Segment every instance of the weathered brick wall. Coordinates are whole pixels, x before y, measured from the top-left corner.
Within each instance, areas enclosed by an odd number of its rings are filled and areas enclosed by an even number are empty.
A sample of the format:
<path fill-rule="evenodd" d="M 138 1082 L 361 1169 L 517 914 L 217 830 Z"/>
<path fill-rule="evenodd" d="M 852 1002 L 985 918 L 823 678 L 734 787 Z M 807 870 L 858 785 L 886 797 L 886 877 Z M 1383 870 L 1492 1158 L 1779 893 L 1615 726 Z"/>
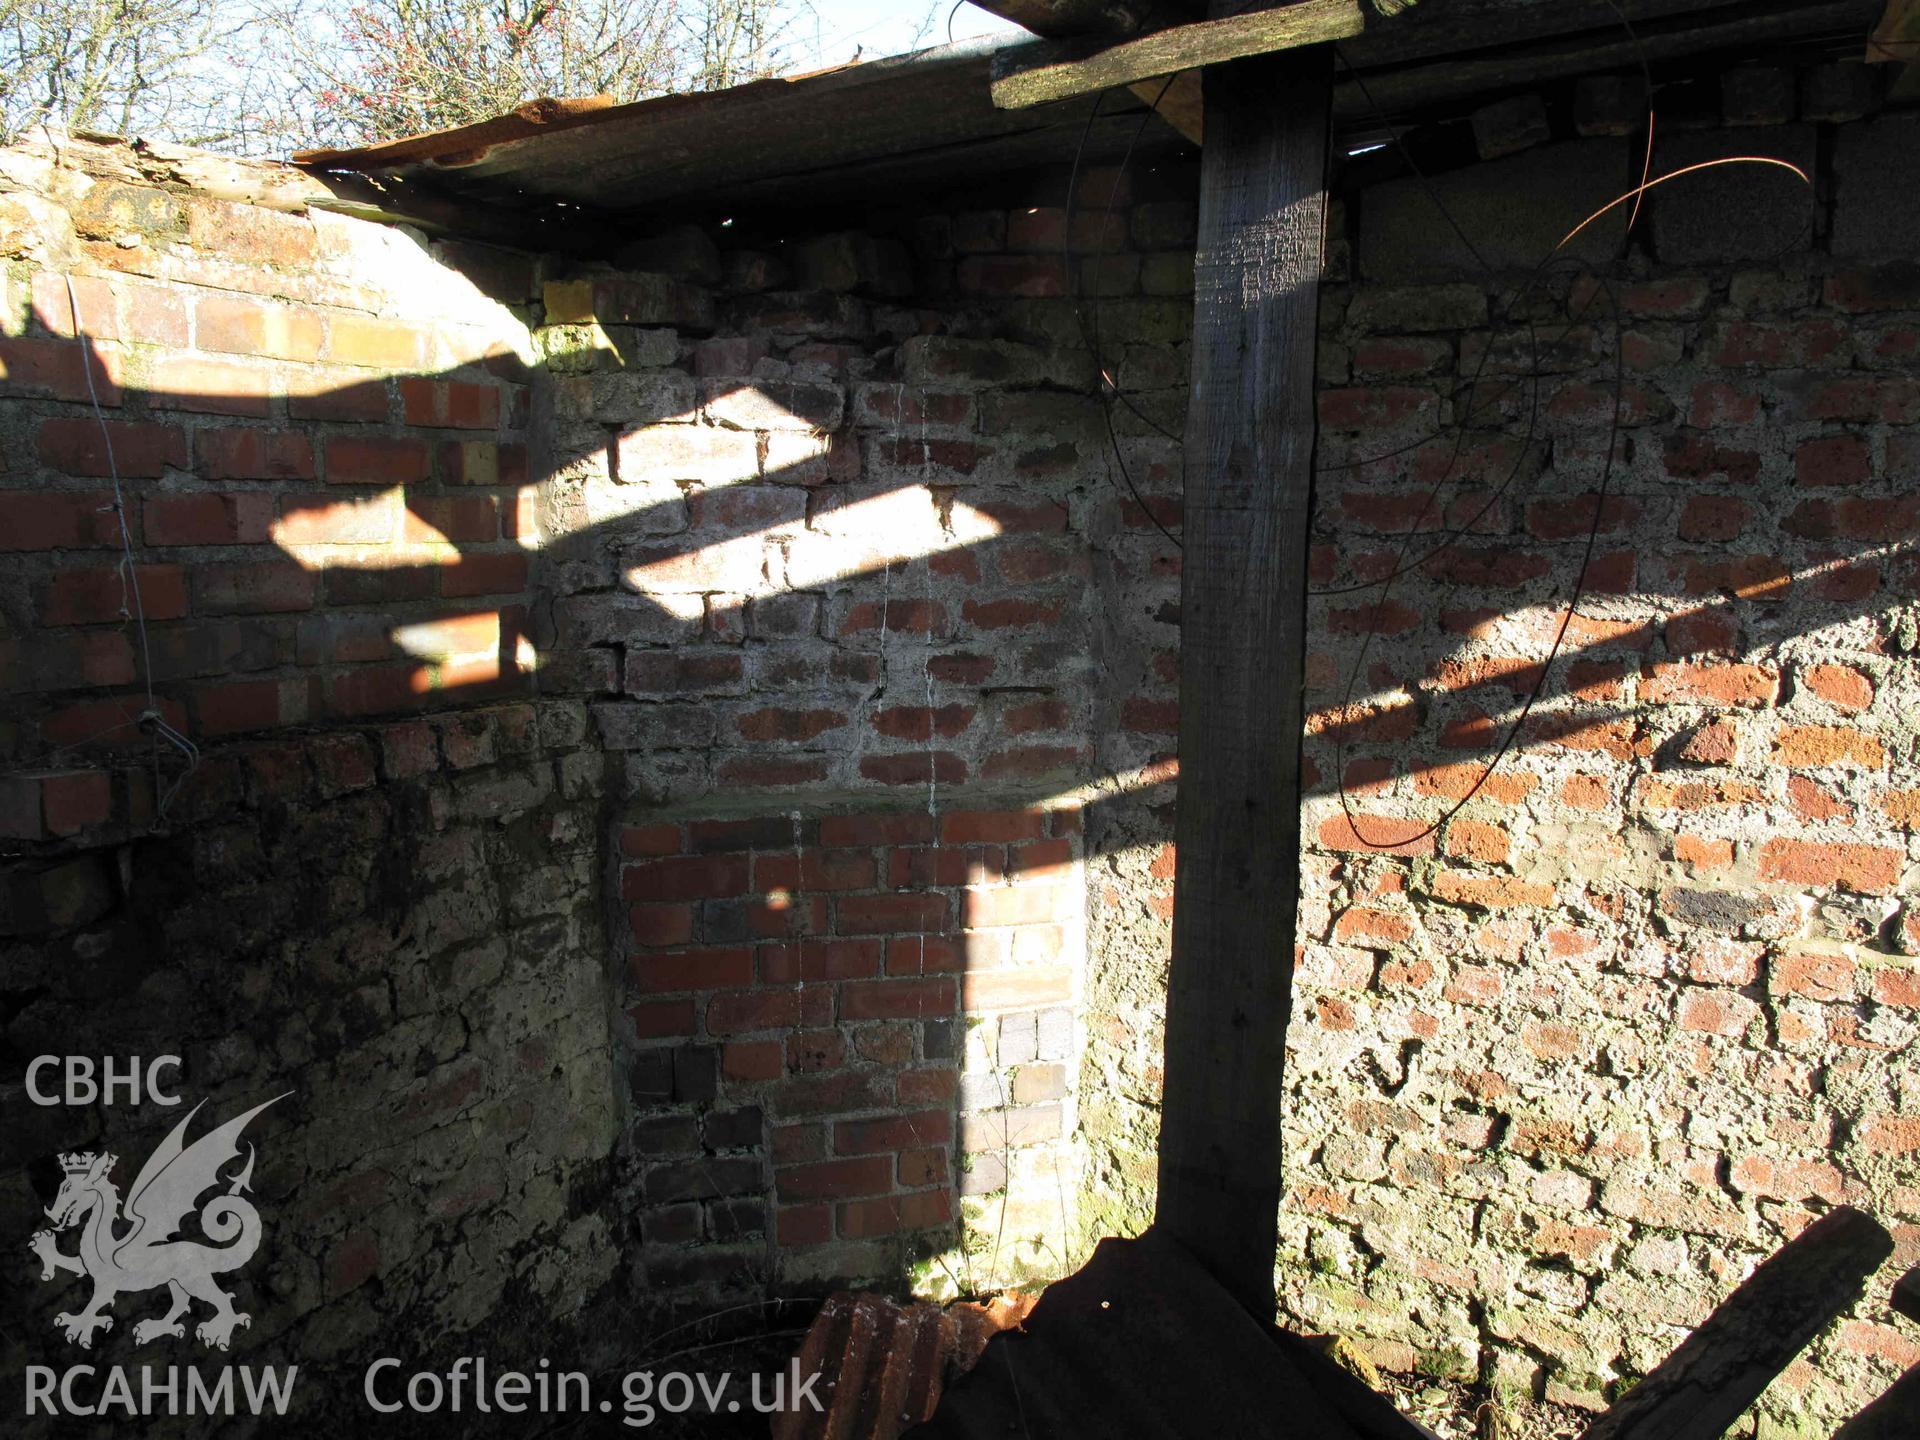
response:
<path fill-rule="evenodd" d="M 530 259 L 447 245 L 432 251 L 398 231 L 322 213 L 296 215 L 56 169 L 48 160 L 13 152 L 0 241 L 9 262 L 2 334 L 8 493 L 0 542 L 12 555 L 5 592 L 17 678 L 9 750 L 17 756 L 88 741 L 144 708 L 135 635 L 117 624 L 124 605 L 106 442 L 122 477 L 162 713 L 201 739 L 376 714 L 512 681 L 522 665 L 531 524 L 526 448 Z M 91 357 L 106 434 L 88 406 L 87 358 Z"/>
<path fill-rule="evenodd" d="M 351 1165 L 300 1126 L 281 1140 L 287 1194 L 318 1190 L 294 1238 L 342 1277 L 261 1334 L 318 1326 L 343 1350 L 385 1328 L 433 1264 L 456 1332 L 532 1275 L 559 1316 L 614 1270 L 648 1300 L 916 1274 L 963 1287 L 1068 1267 L 1080 1236 L 1075 1094 L 1084 963 L 1083 806 L 1114 791 L 1093 751 L 1121 703 L 1105 613 L 1129 581 L 1111 565 L 1146 525 L 1099 464 L 1106 437 L 1058 261 L 1060 208 L 918 210 L 803 244 L 683 231 L 633 245 L 630 269 L 566 271 L 338 218 L 227 204 L 119 170 L 85 174 L 9 155 L 4 428 L 16 569 L 8 576 L 10 925 L 37 972 L 66 977 L 17 1016 L 17 1058 L 58 1047 L 92 975 L 60 966 L 108 925 L 135 925 L 166 972 L 318 945 L 328 962 L 230 1004 L 199 993 L 138 1010 L 140 1021 L 188 1031 L 189 1082 L 235 1097 L 284 1081 L 309 1099 L 310 1126 L 386 1112 L 388 1089 L 446 1071 L 444 1095 L 404 1144 L 436 1147 L 423 1186 L 458 1162 L 461 1204 L 422 1229 L 370 1159 Z M 1111 333 L 1157 346 L 1184 334 L 1182 204 L 1133 199 L 1100 174 L 1085 195 L 1121 203 L 1095 237 Z M 84 381 L 90 355 L 120 468 L 147 625 L 122 617 L 110 486 Z M 218 1066 L 229 1029 L 276 1035 L 304 1010 L 338 1016 L 343 1038 L 319 1060 L 261 1044 Z M 168 747 L 150 774 L 142 646 L 152 649 L 155 709 L 202 750 L 192 774 Z M 107 1008 L 71 1037 L 115 1054 L 133 1041 Z M 497 1114 L 526 1119 L 539 1143 L 470 1128 Z M 114 847 L 130 842 L 158 859 L 115 881 Z M 562 1273 L 539 1257 L 556 1226 L 579 1255 Z M 530 702 L 457 720 L 447 713 L 523 690 Z M 484 1223 L 490 1260 L 446 1258 Z M 428 721 L 369 725 L 365 718 L 424 709 Z"/>
<path fill-rule="evenodd" d="M 372 1343 L 409 1350 L 437 1331 L 470 1331 L 516 1295 L 533 1318 L 572 1315 L 613 1269 L 616 1237 L 597 1200 L 607 1192 L 614 1111 L 598 944 L 595 786 L 577 783 L 587 718 L 577 710 L 512 705 L 428 720 L 229 746 L 203 764 L 162 830 L 106 819 L 7 867 L 4 954 L 9 983 L 5 1208 L 23 1234 L 33 1231 L 56 1151 L 109 1146 L 135 1166 L 185 1110 L 33 1106 L 21 1078 L 34 1055 L 183 1057 L 175 1091 L 223 1119 L 282 1090 L 292 1093 L 253 1126 L 267 1240 L 248 1276 L 253 1322 L 244 1345 L 317 1367 Z M 12 1292 L 32 1308 L 31 1323 L 11 1328 L 10 1361 L 60 1362 L 51 1313 L 72 1306 L 72 1291 L 36 1296 L 25 1275 Z"/>
<path fill-rule="evenodd" d="M 527 262 L 336 219 L 224 206 L 150 185 L 28 175 L 8 159 L 1 543 L 19 547 L 0 593 L 12 655 L 5 797 L 21 861 L 6 893 L 23 963 L 48 976 L 6 1032 L 24 1057 L 106 982 L 63 957 L 158 946 L 153 1016 L 196 1015 L 193 1078 L 237 1097 L 293 1065 L 308 1127 L 394 1112 L 453 1209 L 444 1217 L 313 1138 L 276 1140 L 290 1194 L 326 1185 L 311 1252 L 351 1295 L 295 1288 L 285 1315 L 338 1349 L 424 1298 L 471 1324 L 506 1284 L 533 1285 L 556 1316 L 616 1270 L 642 1296 L 696 1298 L 852 1278 L 974 1285 L 1068 1266 L 1089 1233 L 1136 1230 L 1150 1214 L 1167 920 L 1179 622 L 1177 529 L 1194 209 L 1190 168 L 1084 176 L 1072 238 L 1087 308 L 1064 293 L 1062 173 L 873 212 L 859 231 L 815 236 L 789 215 L 635 239 L 616 268 Z M 1439 191 L 1497 273 L 1486 279 L 1409 180 L 1348 167 L 1328 258 L 1315 586 L 1333 592 L 1391 571 L 1408 525 L 1443 552 L 1377 595 L 1324 593 L 1313 609 L 1307 884 L 1291 1074 L 1282 1295 L 1304 1324 L 1353 1334 L 1378 1357 L 1584 1402 L 1649 1363 L 1818 1205 L 1851 1200 L 1915 1243 L 1912 878 L 1915 313 L 1910 120 L 1858 118 L 1832 78 L 1742 74 L 1661 162 L 1756 146 L 1807 164 L 1817 188 L 1725 178 L 1656 195 L 1627 263 L 1595 232 L 1596 279 L 1561 273 L 1516 306 L 1527 265 L 1634 174 L 1631 121 L 1570 92 L 1555 143 L 1440 175 Z M 143 708 L 75 342 L 60 333 L 70 271 L 125 458 L 161 707 L 208 755 L 153 839 L 144 767 L 49 752 Z M 1781 1383 L 1769 1424 L 1853 1408 L 1911 1356 L 1877 1292 Z M 1585 598 L 1519 745 L 1454 817 L 1532 683 L 1581 560 L 1607 445 L 1618 354 L 1625 415 Z M 282 1049 L 310 1010 L 342 1032 L 333 1048 Z M 275 976 L 224 989 L 203 975 L 215 957 Z M 1127 401 L 1102 413 L 1086 331 Z"/>
<path fill-rule="evenodd" d="M 552 372 L 546 569 L 555 591 L 541 683 L 591 700 L 600 739 L 623 766 L 612 847 L 621 857 L 625 1061 L 635 1113 L 631 1190 L 649 1282 L 723 1288 L 857 1276 L 969 1285 L 1067 1266 L 1082 1240 L 1075 1025 L 1085 961 L 1082 805 L 1118 789 L 1098 755 L 1127 685 L 1111 652 L 1112 559 L 1143 524 L 1101 462 L 1106 435 L 1060 261 L 1064 175 L 1050 174 L 1010 193 L 1053 202 L 987 210 L 934 204 L 874 218 L 866 231 L 796 239 L 778 224 L 674 232 L 634 247 L 636 271 L 582 269 L 548 283 L 538 344 Z M 1190 203 L 1154 201 L 1099 172 L 1083 185 L 1080 231 L 1113 335 L 1167 347 L 1189 326 L 1178 245 L 1191 234 Z"/>
<path fill-rule="evenodd" d="M 1825 1434 L 1920 1355 L 1885 1303 L 1891 1277 L 1920 1258 L 1920 966 L 1915 894 L 1915 483 L 1920 466 L 1912 187 L 1920 128 L 1909 115 L 1863 119 L 1840 73 L 1745 70 L 1727 76 L 1725 117 L 1800 123 L 1723 129 L 1718 76 L 1676 114 L 1655 170 L 1727 153 L 1778 155 L 1808 167 L 1812 190 L 1779 171 L 1719 171 L 1654 192 L 1628 261 L 1615 264 L 1620 228 L 1592 240 L 1592 275 L 1563 271 L 1529 290 L 1529 270 L 1572 225 L 1634 183 L 1634 114 L 1606 116 L 1585 86 L 1555 112 L 1559 141 L 1436 176 L 1436 192 L 1496 273 L 1488 279 L 1413 178 L 1372 179 L 1392 154 L 1347 168 L 1325 293 L 1309 702 L 1306 900 L 1291 1043 L 1281 1285 L 1285 1306 L 1308 1327 L 1353 1335 L 1383 1364 L 1466 1376 L 1584 1406 L 1656 1363 L 1749 1269 L 1826 1205 L 1859 1204 L 1894 1231 L 1899 1250 L 1866 1299 L 1789 1370 L 1761 1408 L 1762 1433 Z M 1095 921 L 1088 1046 L 1095 1165 L 1124 1188 L 1115 1213 L 1137 1218 L 1150 1201 L 1163 925 L 1139 909 Z M 1609 439 L 1617 355 L 1623 368 L 1623 420 L 1585 592 L 1541 701 L 1493 776 L 1474 789 L 1536 679 L 1580 568 Z M 1144 846 L 1107 856 L 1089 879 L 1113 904 L 1168 908 L 1173 855 Z M 1429 554 L 1384 597 L 1368 583 Z M 1754 93 L 1779 102 L 1764 118 L 1735 108 Z"/>
<path fill-rule="evenodd" d="M 1069 1063 L 1076 1057 L 1074 1010 L 1079 910 L 1076 807 L 998 811 L 905 811 L 629 824 L 621 831 L 622 895 L 630 901 L 629 1057 L 643 1265 L 651 1284 L 736 1287 L 746 1278 L 794 1283 L 904 1276 L 935 1254 L 919 1279 L 984 1282 L 991 1259 L 949 1255 L 957 1195 L 970 1198 L 976 1236 L 995 1233 L 1003 1199 L 1015 1236 L 998 1259 L 1003 1276 L 1022 1265 L 1054 1269 L 1065 1259 Z"/>
<path fill-rule="evenodd" d="M 35 1055 L 183 1057 L 176 1091 L 221 1118 L 288 1091 L 253 1127 L 266 1242 L 245 1275 L 238 1352 L 320 1373 L 371 1352 L 410 1355 L 514 1317 L 489 1343 L 502 1354 L 530 1354 L 615 1274 L 623 1238 L 613 1206 L 616 1094 L 608 1039 L 599 753 L 582 703 L 501 701 L 526 687 L 531 499 L 526 459 L 529 258 L 442 245 L 368 222 L 227 203 L 130 174 L 125 149 L 77 145 L 72 169 L 17 151 L 0 160 L 0 657 L 6 700 L 0 731 L 0 962 L 7 976 L 0 1058 L 0 1210 L 23 1242 L 59 1180 L 55 1151 L 112 1147 L 122 1189 L 184 1108 L 32 1105 L 21 1082 Z M 8 1279 L 7 1368 L 72 1362 L 51 1316 L 74 1306 L 75 1284 L 41 1286 L 25 1260 Z M 130 623 L 104 426 L 117 464 L 145 627 Z M 156 711 L 199 748 L 196 766 L 144 722 L 150 673 Z M 322 1379 L 296 1393 L 303 1409 L 356 1394 Z M 105 1350 L 120 1359 L 134 1318 L 124 1313 Z"/>

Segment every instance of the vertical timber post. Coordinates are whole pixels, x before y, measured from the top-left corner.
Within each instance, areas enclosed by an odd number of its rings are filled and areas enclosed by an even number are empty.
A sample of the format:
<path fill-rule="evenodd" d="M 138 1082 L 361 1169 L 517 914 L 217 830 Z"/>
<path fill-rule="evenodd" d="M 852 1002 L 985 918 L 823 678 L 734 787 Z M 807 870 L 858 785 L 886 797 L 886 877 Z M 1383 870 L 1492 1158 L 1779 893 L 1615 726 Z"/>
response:
<path fill-rule="evenodd" d="M 1243 60 L 1205 70 L 1205 127 L 1196 264 L 1191 393 L 1185 436 L 1177 862 L 1158 1174 L 1157 1227 L 1185 1245 L 1256 1318 L 1271 1322 L 1281 1167 L 1281 1086 L 1299 896 L 1300 760 L 1306 573 L 1314 433 L 1317 287 L 1322 258 L 1332 53 L 1322 45 Z"/>

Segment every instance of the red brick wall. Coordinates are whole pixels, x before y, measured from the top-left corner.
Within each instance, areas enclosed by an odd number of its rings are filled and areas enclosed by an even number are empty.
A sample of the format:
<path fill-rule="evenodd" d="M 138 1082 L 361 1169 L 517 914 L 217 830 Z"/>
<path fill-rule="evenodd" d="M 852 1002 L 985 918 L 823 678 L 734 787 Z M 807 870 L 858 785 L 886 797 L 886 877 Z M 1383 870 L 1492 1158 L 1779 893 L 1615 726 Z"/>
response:
<path fill-rule="evenodd" d="M 393 231 L 323 215 L 295 215 L 54 172 L 46 196 L 8 196 L 12 270 L 0 342 L 5 472 L 0 477 L 0 546 L 10 553 L 4 595 L 10 724 L 5 751 L 16 762 L 95 740 L 144 749 L 134 721 L 146 707 L 144 645 L 160 714 L 199 741 L 502 694 L 522 675 L 534 519 L 528 462 L 525 320 L 478 288 L 524 307 L 534 284 L 531 260 L 446 246 L 433 255 Z M 119 473 L 146 631 L 122 625 L 121 530 L 114 514 L 109 450 Z M 89 363 L 103 415 L 89 405 Z"/>
<path fill-rule="evenodd" d="M 890 812 L 634 823 L 620 829 L 620 884 L 631 932 L 625 996 L 644 1263 L 651 1282 L 729 1284 L 762 1267 L 767 1237 L 782 1251 L 777 1274 L 788 1282 L 886 1273 L 944 1248 L 962 1196 L 985 1196 L 1052 1176 L 1053 1150 L 1064 1137 L 1077 972 L 1079 813 L 1060 810 Z M 1057 1236 L 1065 1217 L 1048 1212 L 1045 1228 Z"/>
<path fill-rule="evenodd" d="M 31 542 L 0 586 L 18 698 L 7 755 L 58 774 L 5 789 L 32 881 L 8 905 L 74 931 L 70 862 L 108 887 L 100 844 L 147 826 L 144 770 L 76 768 L 56 746 L 144 702 L 116 599 L 91 420 L 44 275 L 75 272 L 123 444 L 165 713 L 217 753 L 361 728 L 359 717 L 532 683 L 539 760 L 478 781 L 382 759 L 376 787 L 316 779 L 299 815 L 375 791 L 431 883 L 406 900 L 407 927 L 506 914 L 520 954 L 620 1073 L 619 1144 L 535 1175 L 572 1225 L 610 1224 L 631 1280 L 655 1296 L 902 1274 L 967 1228 L 972 1283 L 1067 1266 L 1085 1233 L 1139 1226 L 1151 1209 L 1177 684 L 1179 555 L 1152 523 L 1177 525 L 1193 220 L 1190 170 L 1087 176 L 1075 236 L 1108 371 L 1130 400 L 1106 418 L 1060 263 L 1063 174 L 874 213 L 860 232 L 797 236 L 790 218 L 636 239 L 623 268 L 545 266 L 443 247 L 431 264 L 404 234 L 113 183 L 0 196 L 8 252 L 0 541 Z M 1862 1203 L 1915 1245 L 1913 803 L 1914 268 L 1898 209 L 1912 123 L 1851 118 L 1805 76 L 1798 125 L 1679 135 L 1664 158 L 1761 145 L 1812 165 L 1817 188 L 1663 194 L 1629 260 L 1512 309 L 1528 261 L 1634 171 L 1631 144 L 1570 102 L 1555 123 L 1599 130 L 1437 180 L 1497 267 L 1491 283 L 1454 251 L 1412 180 L 1344 170 L 1325 291 L 1316 587 L 1377 581 L 1440 479 L 1440 512 L 1462 525 L 1513 471 L 1513 487 L 1382 604 L 1364 590 L 1314 601 L 1305 913 L 1293 1045 L 1281 1294 L 1302 1323 L 1355 1335 L 1375 1356 L 1586 1404 L 1662 1356 L 1678 1332 L 1823 1203 Z M 327 849 L 323 822 L 257 861 L 245 838 L 283 823 L 265 780 L 178 803 L 212 838 L 176 837 L 210 915 Z M 1909 1355 L 1878 1291 L 1788 1374 L 1769 1423 L 1853 1409 Z M 1494 776 L 1431 837 L 1417 834 L 1471 789 L 1547 652 L 1595 510 L 1619 353 L 1627 414 L 1587 590 L 1541 704 Z M 472 908 L 478 866 L 501 908 Z"/>
<path fill-rule="evenodd" d="M 536 271 L 528 257 L 441 245 L 367 222 L 243 206 L 125 178 L 133 151 L 75 141 L 63 169 L 34 153 L 5 151 L 0 191 L 0 924 L 11 993 L 0 1051 L 0 1210 L 31 1234 L 58 1178 L 55 1152 L 101 1148 L 120 1154 L 119 1184 L 184 1113 L 151 1106 L 39 1107 L 22 1094 L 32 1056 L 181 1056 L 178 1093 L 223 1119 L 284 1093 L 249 1130 L 266 1239 L 239 1295 L 253 1322 L 234 1341 L 250 1362 L 301 1364 L 300 1419 L 352 1402 L 365 1352 L 419 1354 L 428 1332 L 470 1333 L 511 1312 L 511 1353 L 591 1353 L 577 1318 L 618 1269 L 626 1238 L 606 1196 L 620 1120 L 608 1035 L 599 756 L 582 703 L 521 701 L 531 535 L 527 313 Z M 74 1292 L 24 1279 L 8 1291 L 8 1327 L 23 1358 L 64 1368 L 73 1354 L 52 1322 Z M 103 421 L 118 468 L 145 629 L 128 622 Z M 150 672 L 156 710 L 198 750 L 196 763 L 141 724 Z M 482 1233 L 516 1264 L 475 1264 L 470 1247 Z M 89 358 L 103 415 L 88 401 Z M 289 181 L 263 166 L 264 191 Z"/>
<path fill-rule="evenodd" d="M 1628 261 L 1526 290 L 1531 261 L 1638 172 L 1637 141 L 1564 134 L 1577 108 L 1569 85 L 1557 144 L 1436 174 L 1434 185 L 1498 272 L 1483 277 L 1389 152 L 1346 169 L 1322 305 L 1320 436 L 1310 642 L 1306 894 L 1289 1067 L 1281 1296 L 1304 1326 L 1347 1334 L 1395 1370 L 1422 1366 L 1586 1406 L 1659 1361 L 1738 1279 L 1827 1205 L 1859 1204 L 1893 1231 L 1899 1250 L 1861 1304 L 1794 1363 L 1764 1406 L 1764 1434 L 1823 1434 L 1919 1359 L 1913 1331 L 1885 1303 L 1892 1276 L 1920 1259 L 1916 856 L 1915 496 L 1920 299 L 1910 233 L 1888 218 L 1913 174 L 1914 119 L 1815 108 L 1825 72 L 1762 72 L 1803 124 L 1690 132 L 1661 150 L 1656 170 L 1710 153 L 1778 154 L 1811 166 L 1813 190 L 1779 173 L 1654 194 Z M 1151 1099 L 1159 1062 L 1157 975 L 1137 960 L 1165 936 L 1094 910 L 1088 1067 L 1116 1098 L 1082 1109 L 1140 1215 L 1151 1187 Z M 1586 591 L 1543 695 L 1508 756 L 1475 792 L 1557 634 L 1597 507 L 1600 520 Z M 1174 856 L 1147 843 L 1092 872 L 1090 887 L 1168 905 Z M 1598 508 L 1618 355 L 1626 403 L 1607 504 Z M 1434 557 L 1379 595 L 1411 528 L 1411 558 Z"/>
<path fill-rule="evenodd" d="M 1099 470 L 1105 430 L 1061 270 L 1057 205 L 983 211 L 937 205 L 875 220 L 870 232 L 803 238 L 743 221 L 722 239 L 682 230 L 645 246 L 656 273 L 580 269 L 548 284 L 539 343 L 552 368 L 548 567 L 555 593 L 541 684 L 590 699 L 600 738 L 617 760 L 628 1058 L 635 1113 L 633 1190 L 649 1284 L 897 1276 L 916 1263 L 935 1283 L 1060 1272 L 1082 1241 L 1075 1013 L 1085 966 L 1081 802 L 1102 792 L 1096 754 L 1118 701 L 1120 658 L 1104 645 L 1104 601 L 1121 583 L 1092 537 L 1145 527 Z M 1178 238 L 1130 226 L 1168 202 L 1115 189 L 1110 171 L 1088 181 L 1113 234 L 1093 264 L 1133 263 L 1112 285 L 1116 334 L 1183 335 L 1186 302 L 1144 289 L 1141 246 L 1158 255 Z M 1033 198 L 1059 199 L 1055 174 L 1032 182 Z M 893 1166 L 861 1148 L 882 1135 Z"/>
<path fill-rule="evenodd" d="M 93 876 L 108 845 L 146 835 L 184 766 L 163 749 L 157 793 L 144 751 L 139 633 L 119 616 L 115 548 L 80 358 L 97 360 L 140 565 L 159 710 L 203 752 L 163 817 L 164 847 L 239 846 L 255 860 L 182 889 L 209 923 L 315 855 L 266 843 L 284 804 L 317 836 L 344 796 L 381 799 L 302 888 L 364 885 L 363 865 L 384 856 L 441 965 L 454 927 L 441 907 L 533 937 L 565 919 L 549 961 L 576 1027 L 592 1015 L 580 985 L 609 983 L 623 1129 L 608 1192 L 577 1178 L 570 1224 L 604 1223 L 654 1297 L 898 1275 L 929 1250 L 970 1285 L 1065 1267 L 1078 1240 L 1075 1090 L 1085 908 L 1079 816 L 1111 694 L 1099 664 L 1101 599 L 1120 583 L 1087 537 L 1146 528 L 1111 483 L 1087 483 L 1105 436 L 1056 260 L 1057 208 L 903 215 L 850 235 L 718 255 L 711 239 L 684 233 L 645 243 L 647 271 L 587 271 L 538 286 L 531 263 L 323 216 L 254 211 L 151 186 L 88 187 L 60 175 L 4 199 L 18 255 L 1 346 L 11 501 L 26 564 L 6 594 L 19 703 L 4 788 L 27 934 L 98 921 L 62 901 L 68 855 Z M 374 715 L 460 709 L 524 688 L 539 692 L 524 722 L 551 743 L 529 770 L 443 780 Z M 1099 199 L 1120 198 L 1101 272 L 1137 244 L 1148 258 L 1106 282 L 1150 342 L 1180 336 L 1178 202 L 1130 200 L 1101 175 Z M 321 757 L 372 755 L 351 784 L 270 785 L 287 733 Z M 388 1236 L 339 1295 L 378 1277 L 398 1287 L 424 1254 Z M 582 879 L 581 804 L 612 811 L 597 840 L 613 883 L 603 895 Z M 65 274 L 75 275 L 87 347 L 58 331 Z M 197 928 L 162 947 L 164 965 L 191 965 L 212 939 Z M 469 898 L 482 856 L 507 888 L 492 904 Z M 465 756 L 457 724 L 441 735 L 448 768 L 493 763 Z M 76 644 L 118 657 L 113 668 L 73 669 Z M 412 1018 L 374 1028 L 374 1044 L 401 1044 Z M 489 1016 L 490 1041 L 519 1046 L 518 1028 Z M 599 906 L 612 940 L 582 927 L 582 907 Z M 378 935 L 347 922 L 360 965 Z M 952 1251 L 963 1210 L 978 1256 Z M 331 968 L 311 1003 L 338 1005 Z"/>

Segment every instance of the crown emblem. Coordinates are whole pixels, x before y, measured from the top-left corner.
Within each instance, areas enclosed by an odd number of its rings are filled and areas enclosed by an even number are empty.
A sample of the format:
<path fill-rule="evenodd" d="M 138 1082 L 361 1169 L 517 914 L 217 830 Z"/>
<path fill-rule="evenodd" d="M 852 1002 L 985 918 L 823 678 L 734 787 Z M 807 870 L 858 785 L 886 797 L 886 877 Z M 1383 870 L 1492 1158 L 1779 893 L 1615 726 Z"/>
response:
<path fill-rule="evenodd" d="M 116 1296 L 168 1286 L 173 1306 L 164 1314 L 141 1320 L 133 1326 L 133 1341 L 143 1344 L 162 1336 L 185 1339 L 192 1300 L 214 1308 L 193 1330 L 200 1342 L 226 1351 L 236 1330 L 250 1325 L 250 1316 L 234 1308 L 234 1295 L 212 1283 L 209 1276 L 236 1270 L 254 1257 L 261 1239 L 261 1216 L 246 1191 L 254 1167 L 254 1147 L 241 1138 L 246 1125 L 285 1094 L 266 1101 L 189 1141 L 188 1132 L 200 1106 L 183 1118 L 149 1155 L 124 1203 L 119 1188 L 107 1179 L 118 1158 L 104 1149 L 55 1152 L 64 1179 L 28 1247 L 40 1259 L 42 1282 L 63 1273 L 90 1276 L 94 1294 L 85 1308 L 54 1315 L 54 1325 L 70 1344 L 86 1350 L 115 1322 L 110 1310 Z M 60 1232 L 83 1230 L 77 1253 L 58 1249 Z M 197 1211 L 201 1241 L 174 1238 Z M 222 1174 L 244 1152 L 246 1159 L 237 1177 Z"/>

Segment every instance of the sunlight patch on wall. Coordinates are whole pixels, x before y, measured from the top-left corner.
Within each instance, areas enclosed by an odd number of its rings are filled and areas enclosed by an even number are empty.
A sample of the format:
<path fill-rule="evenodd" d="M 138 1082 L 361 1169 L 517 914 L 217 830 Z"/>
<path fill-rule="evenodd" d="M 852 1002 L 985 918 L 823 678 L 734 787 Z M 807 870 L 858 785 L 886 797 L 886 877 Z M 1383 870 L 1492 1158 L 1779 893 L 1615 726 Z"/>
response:
<path fill-rule="evenodd" d="M 669 542 L 653 542 L 636 550 L 643 558 L 623 570 L 622 583 L 685 619 L 702 614 L 706 595 L 718 592 L 750 600 L 787 590 L 804 590 L 972 544 L 1001 533 L 1001 526 L 988 514 L 956 501 L 944 516 L 937 497 L 924 486 L 913 486 L 880 491 L 824 509 L 810 525 L 804 517 L 737 536 L 718 534 L 703 545 L 697 533 Z"/>

